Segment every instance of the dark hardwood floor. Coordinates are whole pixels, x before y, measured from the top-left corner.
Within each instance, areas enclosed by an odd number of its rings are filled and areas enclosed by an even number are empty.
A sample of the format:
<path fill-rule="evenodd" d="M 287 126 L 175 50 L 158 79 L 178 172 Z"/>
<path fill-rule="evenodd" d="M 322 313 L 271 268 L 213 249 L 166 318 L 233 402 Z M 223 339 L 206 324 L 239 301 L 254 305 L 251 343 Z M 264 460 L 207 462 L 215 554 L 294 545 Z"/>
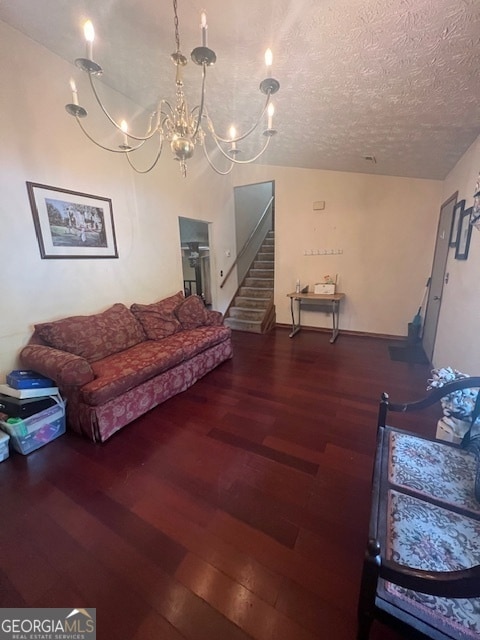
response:
<path fill-rule="evenodd" d="M 329 345 L 329 334 L 304 330 L 291 340 L 287 330 L 279 327 L 269 335 L 234 333 L 235 356 L 187 390 L 122 430 L 103 445 L 96 445 L 69 433 L 28 456 L 13 454 L 0 465 L 0 607 L 97 607 L 98 638 L 102 640 L 293 640 L 354 640 L 356 627 L 356 605 L 369 516 L 370 486 L 378 401 L 382 391 L 387 390 L 395 402 L 423 397 L 431 367 L 390 361 L 386 340 L 341 334 L 335 345 Z M 419 426 L 408 416 L 400 416 L 407 428 L 434 435 L 435 421 Z M 395 632 L 375 624 L 371 640 L 399 640 Z"/>

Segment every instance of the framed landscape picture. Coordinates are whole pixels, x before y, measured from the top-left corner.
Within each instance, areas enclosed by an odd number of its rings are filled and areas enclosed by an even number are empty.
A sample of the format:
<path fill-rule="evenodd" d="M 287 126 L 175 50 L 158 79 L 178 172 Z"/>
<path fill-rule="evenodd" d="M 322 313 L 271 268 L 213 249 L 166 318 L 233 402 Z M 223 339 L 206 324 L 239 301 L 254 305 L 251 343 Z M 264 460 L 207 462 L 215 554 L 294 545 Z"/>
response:
<path fill-rule="evenodd" d="M 41 258 L 48 259 L 92 258 L 118 258 L 112 206 L 111 200 L 107 198 L 35 183 L 26 182 Z"/>

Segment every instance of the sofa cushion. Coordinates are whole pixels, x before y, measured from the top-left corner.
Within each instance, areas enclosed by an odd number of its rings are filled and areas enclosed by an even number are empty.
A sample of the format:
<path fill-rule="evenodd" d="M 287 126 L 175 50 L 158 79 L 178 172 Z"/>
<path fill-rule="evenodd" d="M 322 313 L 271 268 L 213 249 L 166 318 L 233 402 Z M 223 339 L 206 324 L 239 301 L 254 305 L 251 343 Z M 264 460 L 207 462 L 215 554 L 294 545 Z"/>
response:
<path fill-rule="evenodd" d="M 207 319 L 206 320 L 205 325 L 212 326 L 220 326 L 223 324 L 223 320 L 224 318 L 222 313 L 218 311 L 214 310 L 207 309 L 206 311 L 207 315 Z"/>
<path fill-rule="evenodd" d="M 97 361 L 110 355 L 129 348 L 145 340 L 145 335 L 141 326 L 135 317 L 124 304 L 117 303 L 102 313 L 84 316 L 74 316 L 51 322 L 35 325 L 36 332 L 47 345 L 82 357 L 91 362 Z"/>
<path fill-rule="evenodd" d="M 138 304 L 132 304 L 131 310 L 141 324 L 148 339 L 153 340 L 160 340 L 173 334 L 181 329 L 181 325 L 174 312 L 175 308 L 184 300 L 183 294 L 180 290 L 178 293 L 160 301 L 148 305 Z"/>
<path fill-rule="evenodd" d="M 109 356 L 92 364 L 92 368 L 96 378 L 81 389 L 82 400 L 87 404 L 95 406 L 101 405 L 133 388 L 182 362 L 184 358 L 182 349 L 179 349 L 177 343 L 169 343 L 169 338 L 161 341 L 146 341 L 121 352 Z"/>
<path fill-rule="evenodd" d="M 388 559 L 413 569 L 440 572 L 450 572 L 469 568 L 480 564 L 480 521 L 427 502 L 399 491 L 391 490 L 388 494 L 387 530 L 386 551 Z M 404 610 L 413 612 L 427 624 L 435 625 L 437 629 L 441 626 L 448 636 L 453 638 L 474 640 L 480 638 L 480 598 L 448 598 L 429 595 L 404 588 L 389 582 L 384 582 L 386 593 L 380 588 L 383 597 Z"/>
<path fill-rule="evenodd" d="M 171 348 L 175 348 L 181 350 L 185 359 L 189 359 L 205 350 L 226 340 L 231 337 L 231 328 L 224 326 L 205 326 L 185 331 L 181 331 L 167 338 L 163 343 L 167 342 Z"/>
<path fill-rule="evenodd" d="M 390 483 L 396 487 L 428 498 L 432 498 L 440 503 L 480 515 L 480 504 L 475 497 L 475 476 L 478 462 L 474 454 L 453 446 L 449 446 L 444 443 L 431 441 L 411 434 L 397 431 L 390 431 L 389 437 L 388 479 Z"/>
<path fill-rule="evenodd" d="M 184 299 L 175 309 L 175 315 L 184 330 L 194 329 L 207 324 L 207 310 L 201 298 L 195 294 Z"/>

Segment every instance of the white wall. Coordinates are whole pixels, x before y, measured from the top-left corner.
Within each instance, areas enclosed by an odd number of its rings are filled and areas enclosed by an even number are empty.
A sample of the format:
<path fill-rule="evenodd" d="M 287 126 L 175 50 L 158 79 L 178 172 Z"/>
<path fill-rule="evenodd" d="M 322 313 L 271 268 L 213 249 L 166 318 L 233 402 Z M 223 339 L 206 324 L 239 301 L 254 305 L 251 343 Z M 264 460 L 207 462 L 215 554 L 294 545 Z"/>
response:
<path fill-rule="evenodd" d="M 245 184 L 275 179 L 275 214 L 276 244 L 275 267 L 275 302 L 278 323 L 291 323 L 288 292 L 294 291 L 297 277 L 311 288 L 327 274 L 338 274 L 338 289 L 347 295 L 341 311 L 340 328 L 354 331 L 405 336 L 408 324 L 419 307 L 431 268 L 442 189 L 442 182 L 361 174 L 249 165 L 241 168 L 234 176 L 235 184 Z M 304 324 L 311 326 L 330 326 L 330 316 L 321 312 L 302 312 Z M 341 249 L 343 254 L 304 256 L 305 250 Z M 325 211 L 313 211 L 313 201 L 325 201 Z"/>
<path fill-rule="evenodd" d="M 237 251 L 240 251 L 258 222 L 272 196 L 273 185 L 269 182 L 266 182 L 237 188 L 234 193 L 236 225 L 236 235 Z"/>
<path fill-rule="evenodd" d="M 471 375 L 479 375 L 480 367 L 480 231 L 473 228 L 467 261 L 454 260 L 455 248 L 450 249 L 446 270 L 449 275 L 449 282 L 444 286 L 434 354 L 434 363 L 436 367 L 451 366 Z M 442 202 L 458 189 L 458 200 L 466 199 L 466 208 L 472 206 L 475 186 L 480 170 L 480 136 L 471 146 L 444 181 Z"/>
<path fill-rule="evenodd" d="M 233 189 L 229 179 L 210 173 L 203 175 L 204 165 L 199 158 L 192 159 L 189 177 L 183 179 L 167 148 L 159 168 L 146 175 L 136 175 L 128 166 L 124 158 L 98 149 L 84 138 L 74 120 L 65 113 L 64 105 L 71 100 L 69 78 L 74 76 L 77 81 L 81 102 L 86 101 L 86 86 L 79 70 L 0 21 L 0 86 L 0 107 L 1 147 L 0 166 L 1 216 L 0 253 L 2 260 L 0 287 L 2 310 L 0 317 L 0 379 L 17 364 L 17 353 L 30 337 L 35 323 L 75 314 L 98 312 L 117 302 L 152 302 L 183 288 L 178 217 L 183 216 L 212 222 L 212 247 L 218 247 L 216 271 L 230 267 L 224 249 L 232 246 L 234 234 Z M 41 260 L 26 189 L 26 181 L 112 198 L 119 259 Z M 214 280 L 214 307 L 224 311 L 233 293 L 229 290 L 220 290 Z M 107 96 L 118 109 L 129 107 L 121 97 L 110 92 Z"/>

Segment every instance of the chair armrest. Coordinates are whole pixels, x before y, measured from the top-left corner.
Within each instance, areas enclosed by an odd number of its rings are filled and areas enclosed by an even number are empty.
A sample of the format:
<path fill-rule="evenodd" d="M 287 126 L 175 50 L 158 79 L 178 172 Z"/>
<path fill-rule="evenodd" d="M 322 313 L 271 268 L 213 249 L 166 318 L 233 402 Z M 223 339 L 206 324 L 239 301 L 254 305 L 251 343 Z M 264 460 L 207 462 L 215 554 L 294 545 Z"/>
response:
<path fill-rule="evenodd" d="M 480 564 L 465 569 L 454 571 L 429 571 L 412 568 L 381 557 L 381 548 L 378 540 L 370 538 L 368 542 L 365 558 L 367 567 L 374 576 L 374 585 L 379 577 L 391 583 L 407 589 L 441 597 L 454 598 L 476 598 L 480 596 Z"/>
<path fill-rule="evenodd" d="M 20 359 L 24 367 L 38 372 L 54 380 L 59 387 L 72 386 L 81 386 L 93 380 L 95 376 L 89 362 L 85 359 L 79 356 L 44 345 L 28 345 L 21 350 Z"/>
<path fill-rule="evenodd" d="M 426 571 L 412 568 L 387 560 L 381 560 L 379 576 L 388 581 L 405 588 L 424 593 L 449 598 L 472 598 L 480 597 L 480 565 L 456 571 Z"/>
<path fill-rule="evenodd" d="M 405 413 L 418 411 L 428 407 L 438 402 L 444 397 L 456 391 L 463 389 L 476 388 L 480 388 L 480 376 L 470 377 L 457 380 L 447 383 L 441 387 L 435 388 L 429 391 L 425 397 L 416 401 L 404 403 L 393 403 L 389 401 L 389 397 L 387 393 L 382 394 L 382 404 L 387 411 L 400 412 Z M 382 426 L 385 426 L 384 422 L 382 420 Z"/>

